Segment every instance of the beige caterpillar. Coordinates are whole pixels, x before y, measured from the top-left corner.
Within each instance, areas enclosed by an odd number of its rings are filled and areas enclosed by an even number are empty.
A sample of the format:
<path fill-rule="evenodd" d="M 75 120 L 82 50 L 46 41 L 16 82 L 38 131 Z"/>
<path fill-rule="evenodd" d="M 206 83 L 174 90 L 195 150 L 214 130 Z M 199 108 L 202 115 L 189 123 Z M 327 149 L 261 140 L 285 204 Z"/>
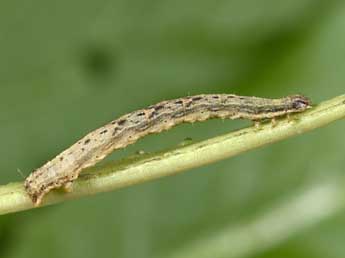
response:
<path fill-rule="evenodd" d="M 270 99 L 255 97 L 249 97 L 226 94 L 210 94 L 208 95 L 199 95 L 164 101 L 146 108 L 126 114 L 102 127 L 91 132 L 74 144 L 38 169 L 31 173 L 26 179 L 24 183 L 25 189 L 36 207 L 40 204 L 44 195 L 54 188 L 65 187 L 70 186 L 73 181 L 77 179 L 81 171 L 86 168 L 92 166 L 104 158 L 113 151 L 117 149 L 123 148 L 148 134 L 161 132 L 181 123 L 188 122 L 203 121 L 212 118 L 246 119 L 257 121 L 278 117 L 286 114 L 304 111 L 312 105 L 309 99 L 300 95 L 294 95 L 278 99 Z"/>

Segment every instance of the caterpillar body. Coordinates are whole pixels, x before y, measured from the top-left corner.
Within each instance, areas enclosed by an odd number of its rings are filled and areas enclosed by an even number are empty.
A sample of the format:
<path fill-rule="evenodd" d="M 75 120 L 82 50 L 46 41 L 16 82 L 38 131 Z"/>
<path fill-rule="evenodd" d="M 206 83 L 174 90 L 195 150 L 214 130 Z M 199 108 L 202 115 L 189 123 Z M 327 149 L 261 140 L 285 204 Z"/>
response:
<path fill-rule="evenodd" d="M 63 187 L 68 187 L 73 181 L 77 179 L 81 171 L 86 168 L 94 165 L 98 162 L 103 159 L 113 151 L 124 147 L 135 142 L 146 135 L 159 132 L 170 129 L 174 126 L 184 122 L 193 123 L 191 122 L 202 121 L 213 118 L 232 119 L 248 119 L 254 121 L 258 121 L 267 119 L 271 119 L 292 113 L 301 112 L 311 107 L 311 101 L 307 98 L 301 95 L 293 95 L 277 99 L 271 99 L 255 97 L 239 96 L 231 94 L 204 94 L 163 101 L 146 108 L 129 113 L 91 132 L 54 158 L 30 174 L 25 180 L 24 185 L 26 191 L 35 206 L 40 204 L 44 195 L 53 189 Z"/>

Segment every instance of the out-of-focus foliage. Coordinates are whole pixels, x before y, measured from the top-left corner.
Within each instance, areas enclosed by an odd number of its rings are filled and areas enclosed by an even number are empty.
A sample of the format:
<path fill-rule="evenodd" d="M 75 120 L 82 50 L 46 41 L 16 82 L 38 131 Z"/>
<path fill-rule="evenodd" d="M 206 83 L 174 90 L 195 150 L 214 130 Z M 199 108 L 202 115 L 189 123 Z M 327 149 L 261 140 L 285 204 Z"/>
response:
<path fill-rule="evenodd" d="M 90 0 L 54 1 L 34 0 L 30 1 L 2 0 L 0 4 L 0 184 L 21 180 L 17 168 L 27 174 L 61 151 L 89 131 L 125 113 L 165 99 L 200 93 L 228 93 L 274 97 L 302 92 L 317 102 L 344 93 L 345 75 L 345 4 L 341 1 L 283 0 L 189 1 Z M 114 192 L 35 210 L 0 217 L 0 256 L 4 258 L 37 257 L 119 257 L 123 258 L 165 256 L 191 243 L 201 235 L 215 234 L 223 228 L 251 219 L 271 205 L 312 184 L 330 177 L 342 179 L 341 175 L 344 171 L 344 123 L 340 122 L 329 127 L 227 160 L 176 176 Z M 345 257 L 344 239 L 345 227 L 344 212 L 339 211 L 323 221 L 253 255 L 257 257 L 296 257 L 300 258 Z M 209 121 L 201 124 L 183 125 L 163 134 L 147 137 L 138 143 L 112 155 L 113 160 L 131 154 L 138 150 L 154 151 L 178 144 L 186 137 L 199 140 L 218 135 L 244 126 L 249 122 L 227 121 Z"/>

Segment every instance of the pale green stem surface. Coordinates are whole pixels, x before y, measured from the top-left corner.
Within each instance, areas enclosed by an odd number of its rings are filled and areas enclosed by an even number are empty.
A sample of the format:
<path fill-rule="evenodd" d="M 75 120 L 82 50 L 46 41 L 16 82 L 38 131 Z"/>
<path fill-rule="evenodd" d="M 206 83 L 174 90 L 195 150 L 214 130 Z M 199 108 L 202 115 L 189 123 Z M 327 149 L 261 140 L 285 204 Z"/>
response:
<path fill-rule="evenodd" d="M 287 118 L 279 120 L 275 128 L 269 123 L 263 125 L 258 129 L 254 127 L 250 127 L 200 142 L 186 146 L 182 146 L 176 149 L 147 156 L 143 155 L 139 158 L 129 159 L 125 161 L 112 163 L 103 167 L 95 167 L 91 173 L 80 177 L 73 185 L 73 191 L 70 193 L 64 193 L 61 191 L 53 191 L 45 197 L 41 206 L 47 205 L 70 199 L 79 198 L 83 196 L 92 195 L 96 193 L 109 191 L 155 179 L 165 176 L 176 174 L 185 170 L 198 167 L 240 154 L 249 150 L 257 148 L 296 135 L 301 134 L 319 127 L 325 126 L 330 123 L 345 117 L 345 95 L 342 95 L 328 101 L 326 101 L 305 112 L 293 116 L 291 122 Z M 23 182 L 15 182 L 0 187 L 0 214 L 4 214 L 12 212 L 34 208 L 23 187 Z"/>

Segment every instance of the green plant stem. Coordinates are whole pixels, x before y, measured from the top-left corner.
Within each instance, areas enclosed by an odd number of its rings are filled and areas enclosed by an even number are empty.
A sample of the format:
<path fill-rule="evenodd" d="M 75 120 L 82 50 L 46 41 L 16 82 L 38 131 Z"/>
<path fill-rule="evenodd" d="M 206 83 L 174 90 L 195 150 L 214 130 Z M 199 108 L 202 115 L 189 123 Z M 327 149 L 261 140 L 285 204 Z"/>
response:
<path fill-rule="evenodd" d="M 61 191 L 51 191 L 44 199 L 42 206 L 97 193 L 115 190 L 123 187 L 140 183 L 165 176 L 176 174 L 182 171 L 212 163 L 274 142 L 318 128 L 345 117 L 345 94 L 327 101 L 323 102 L 315 107 L 305 112 L 294 115 L 291 119 L 286 118 L 279 120 L 277 125 L 273 127 L 271 123 L 266 123 L 259 128 L 251 127 L 240 130 L 186 146 L 182 146 L 175 149 L 147 156 L 142 154 L 142 157 L 130 159 L 125 161 L 112 163 L 106 166 L 94 168 L 89 175 L 88 172 L 73 183 L 73 191 L 69 193 L 64 193 Z M 4 214 L 12 212 L 34 208 L 30 200 L 24 190 L 22 181 L 0 186 L 0 214 Z"/>

